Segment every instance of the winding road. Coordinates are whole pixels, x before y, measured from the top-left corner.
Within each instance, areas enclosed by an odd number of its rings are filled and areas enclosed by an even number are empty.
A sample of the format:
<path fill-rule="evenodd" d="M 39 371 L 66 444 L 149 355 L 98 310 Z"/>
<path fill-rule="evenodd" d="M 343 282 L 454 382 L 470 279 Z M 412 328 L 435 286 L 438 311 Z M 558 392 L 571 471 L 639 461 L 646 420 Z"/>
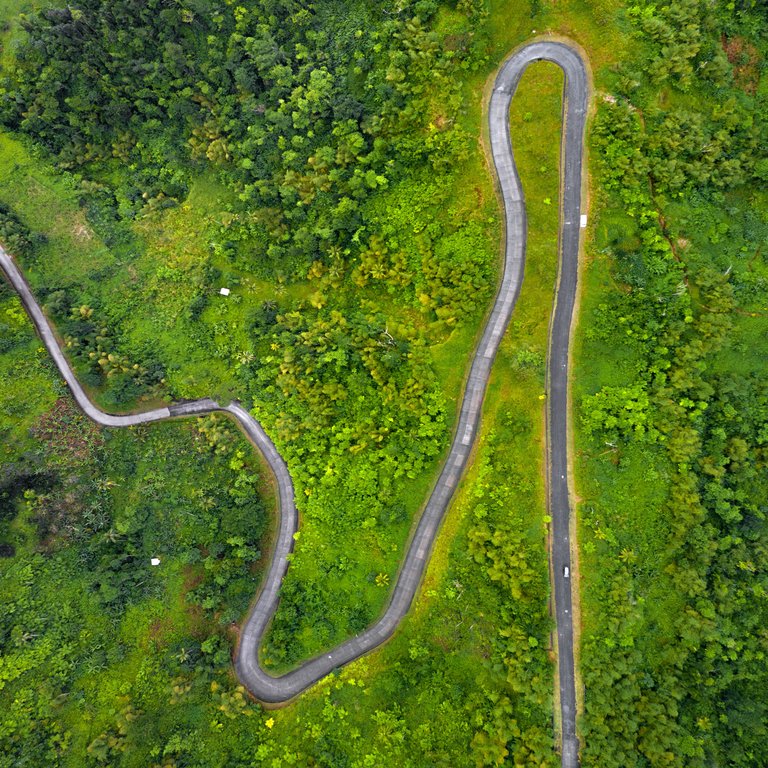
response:
<path fill-rule="evenodd" d="M 13 259 L 0 247 L 0 266 L 19 295 L 42 340 L 82 410 L 96 423 L 110 427 L 125 427 L 177 417 L 202 415 L 216 411 L 230 413 L 264 456 L 276 477 L 279 497 L 279 530 L 270 567 L 261 591 L 242 628 L 234 665 L 240 680 L 261 702 L 282 703 L 297 695 L 334 670 L 367 653 L 390 638 L 409 609 L 426 568 L 438 529 L 468 462 L 478 430 L 483 401 L 492 365 L 516 302 L 524 275 L 526 220 L 523 192 L 514 162 L 509 129 L 509 107 L 521 76 L 530 62 L 546 59 L 560 66 L 565 73 L 564 124 L 562 154 L 560 265 L 554 312 L 551 320 L 547 380 L 548 503 L 552 520 L 551 568 L 553 573 L 560 691 L 563 768 L 576 768 L 579 762 L 576 723 L 571 581 L 564 569 L 570 566 L 570 508 L 568 483 L 567 400 L 569 337 L 576 292 L 581 204 L 583 140 L 588 98 L 588 78 L 579 52 L 564 43 L 544 41 L 531 43 L 513 53 L 501 67 L 496 78 L 489 106 L 490 141 L 493 159 L 504 204 L 506 240 L 502 282 L 473 359 L 451 448 L 439 477 L 420 518 L 386 610 L 378 620 L 359 635 L 279 677 L 272 677 L 260 665 L 257 652 L 277 607 L 298 523 L 293 484 L 286 465 L 260 424 L 237 402 L 224 406 L 208 398 L 129 415 L 115 415 L 104 412 L 89 400 L 63 353 L 52 328 Z"/>

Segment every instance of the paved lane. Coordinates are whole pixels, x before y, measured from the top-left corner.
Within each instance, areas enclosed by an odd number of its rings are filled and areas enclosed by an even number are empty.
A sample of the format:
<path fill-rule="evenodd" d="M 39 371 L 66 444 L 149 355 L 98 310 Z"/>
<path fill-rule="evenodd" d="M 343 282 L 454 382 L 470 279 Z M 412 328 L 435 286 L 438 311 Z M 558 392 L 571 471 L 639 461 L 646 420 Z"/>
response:
<path fill-rule="evenodd" d="M 570 544 L 570 497 L 568 483 L 568 368 L 570 331 L 576 292 L 580 230 L 583 142 L 588 100 L 588 80 L 584 63 L 575 49 L 561 43 L 537 42 L 517 51 L 503 65 L 497 77 L 490 105 L 490 125 L 492 150 L 507 213 L 507 249 L 519 248 L 522 260 L 525 246 L 524 237 L 518 244 L 509 232 L 517 232 L 518 221 L 525 220 L 523 193 L 513 160 L 508 121 L 510 101 L 525 69 L 531 61 L 544 60 L 555 62 L 565 72 L 563 155 L 561 159 L 561 205 L 560 264 L 554 311 L 550 325 L 550 342 L 547 367 L 547 404 L 548 502 L 552 523 L 551 569 L 554 583 L 554 600 L 557 630 L 558 673 L 560 690 L 562 768 L 577 768 L 579 744 L 576 734 L 576 709 L 573 637 Z"/>
<path fill-rule="evenodd" d="M 121 427 L 176 417 L 200 415 L 216 411 L 229 413 L 267 460 L 275 476 L 279 495 L 279 529 L 271 564 L 261 590 L 243 626 L 235 660 L 238 678 L 258 699 L 278 704 L 294 697 L 337 668 L 371 651 L 390 637 L 408 611 L 423 576 L 437 531 L 464 471 L 477 434 L 485 392 L 494 359 L 511 316 L 524 275 L 526 220 L 523 193 L 514 163 L 509 130 L 509 105 L 523 72 L 530 62 L 544 58 L 559 65 L 566 74 L 562 171 L 561 261 L 555 308 L 551 323 L 548 362 L 548 496 L 553 525 L 552 568 L 554 574 L 562 725 L 562 768 L 574 768 L 578 765 L 571 595 L 570 579 L 564 577 L 564 566 L 570 567 L 569 517 L 570 511 L 567 475 L 567 370 L 570 327 L 575 297 L 578 256 L 583 137 L 588 93 L 585 67 L 577 52 L 563 43 L 535 42 L 511 54 L 498 73 L 490 103 L 489 124 L 493 158 L 504 202 L 506 233 L 504 266 L 501 284 L 472 363 L 450 452 L 420 519 L 384 614 L 364 632 L 278 678 L 267 674 L 259 664 L 258 649 L 278 605 L 280 588 L 298 525 L 293 486 L 287 467 L 262 427 L 237 401 L 225 406 L 207 398 L 131 415 L 108 415 L 91 402 L 74 375 L 45 316 L 13 260 L 0 247 L 0 266 L 18 293 L 44 343 L 81 408 L 94 421 L 105 426 Z"/>

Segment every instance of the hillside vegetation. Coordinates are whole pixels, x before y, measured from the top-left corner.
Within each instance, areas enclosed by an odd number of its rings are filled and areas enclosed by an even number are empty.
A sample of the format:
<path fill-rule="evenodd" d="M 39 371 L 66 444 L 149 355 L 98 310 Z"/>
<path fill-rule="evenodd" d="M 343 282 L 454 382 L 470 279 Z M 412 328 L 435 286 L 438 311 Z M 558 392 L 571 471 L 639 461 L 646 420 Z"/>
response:
<path fill-rule="evenodd" d="M 766 14 L 759 2 L 566 2 L 203 0 L 11 0 L 0 7 L 0 242 L 15 255 L 64 341 L 79 376 L 102 406 L 118 412 L 201 395 L 240 400 L 260 419 L 287 461 L 297 488 L 301 530 L 262 662 L 277 673 L 365 628 L 384 606 L 412 527 L 448 445 L 467 362 L 496 284 L 501 227 L 498 205 L 481 143 L 483 85 L 512 47 L 544 31 L 569 36 L 584 47 L 592 65 L 596 103 L 589 134 L 591 206 L 573 376 L 582 622 L 583 766 L 755 766 L 768 751 L 766 681 L 766 499 L 768 268 Z M 512 108 L 512 139 L 527 198 L 529 235 L 525 286 L 491 380 L 475 460 L 448 516 L 415 609 L 389 644 L 324 681 L 281 711 L 265 711 L 236 683 L 230 661 L 238 630 L 269 556 L 275 504 L 269 472 L 229 420 L 217 416 L 118 431 L 97 429 L 78 413 L 11 291 L 0 284 L 0 766 L 436 766 L 557 766 L 542 439 L 546 337 L 555 278 L 561 72 L 537 63 L 525 74 Z"/>
<path fill-rule="evenodd" d="M 764 188 L 768 166 L 768 76 L 765 69 L 765 14 L 747 3 L 720 9 L 690 0 L 662 8 L 642 3 L 629 8 L 630 30 L 644 45 L 637 57 L 616 67 L 611 98 L 604 96 L 591 130 L 596 169 L 593 185 L 600 218 L 586 276 L 584 308 L 574 382 L 580 430 L 578 438 L 584 629 L 582 660 L 586 697 L 584 721 L 585 764 L 599 766 L 751 766 L 760 764 L 768 750 L 767 604 L 768 394 L 767 384 L 768 268 L 765 258 L 768 218 Z"/>

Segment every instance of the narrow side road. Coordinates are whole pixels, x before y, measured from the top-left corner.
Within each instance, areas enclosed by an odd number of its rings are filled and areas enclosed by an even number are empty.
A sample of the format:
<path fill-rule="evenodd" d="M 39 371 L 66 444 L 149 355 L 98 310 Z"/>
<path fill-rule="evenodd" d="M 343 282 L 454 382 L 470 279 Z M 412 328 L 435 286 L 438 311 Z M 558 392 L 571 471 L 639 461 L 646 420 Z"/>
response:
<path fill-rule="evenodd" d="M 473 360 L 453 441 L 445 464 L 421 516 L 384 615 L 358 636 L 276 678 L 261 668 L 257 652 L 279 602 L 280 589 L 298 525 L 293 486 L 286 464 L 258 422 L 237 402 L 224 406 L 208 398 L 130 415 L 111 415 L 94 406 L 77 380 L 48 321 L 12 258 L 0 247 L 0 267 L 18 293 L 39 334 L 80 407 L 95 422 L 108 427 L 124 427 L 176 417 L 200 415 L 216 411 L 229 413 L 267 460 L 275 476 L 279 494 L 279 530 L 271 563 L 260 593 L 242 627 L 235 663 L 238 678 L 260 701 L 277 704 L 291 699 L 337 668 L 373 650 L 390 637 L 408 611 L 423 576 L 438 529 L 467 464 L 478 429 L 484 396 L 494 359 L 516 303 L 524 273 L 526 227 L 525 204 L 514 161 L 509 130 L 509 106 L 523 72 L 530 62 L 546 58 L 565 70 L 565 118 L 562 165 L 563 180 L 560 271 L 550 335 L 548 362 L 548 494 L 553 526 L 552 568 L 554 573 L 562 727 L 562 768 L 578 767 L 571 591 L 564 569 L 570 566 L 569 518 L 570 510 L 567 476 L 567 400 L 568 348 L 577 277 L 583 139 L 588 91 L 585 67 L 576 50 L 559 42 L 535 42 L 514 52 L 498 72 L 490 102 L 489 119 L 492 154 L 504 203 L 506 231 L 504 267 L 501 285 Z"/>

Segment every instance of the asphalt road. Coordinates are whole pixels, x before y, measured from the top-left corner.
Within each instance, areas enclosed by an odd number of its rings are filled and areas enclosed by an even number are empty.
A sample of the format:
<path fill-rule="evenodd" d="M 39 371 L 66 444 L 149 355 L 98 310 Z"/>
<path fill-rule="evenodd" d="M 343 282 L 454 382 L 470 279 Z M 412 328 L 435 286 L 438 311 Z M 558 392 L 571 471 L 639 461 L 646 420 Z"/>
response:
<path fill-rule="evenodd" d="M 510 264 L 510 250 L 514 250 L 515 268 L 521 272 L 525 248 L 525 212 L 522 188 L 513 161 L 508 119 L 510 101 L 528 63 L 538 60 L 551 61 L 561 67 L 565 74 L 563 113 L 564 119 L 561 165 L 561 203 L 560 264 L 554 309 L 550 324 L 550 334 L 547 364 L 547 483 L 549 512 L 552 518 L 552 538 L 550 560 L 554 589 L 561 726 L 561 768 L 576 768 L 579 764 L 579 744 L 576 733 L 576 709 L 571 577 L 565 577 L 565 569 L 571 570 L 570 521 L 571 513 L 568 480 L 568 370 L 570 332 L 576 293 L 580 232 L 582 175 L 584 133 L 588 101 L 588 79 L 584 63 L 576 50 L 561 43 L 539 41 L 513 53 L 499 71 L 491 100 L 489 116 L 493 157 L 505 204 L 507 220 L 507 260 Z M 517 236 L 521 226 L 524 234 Z"/>
<path fill-rule="evenodd" d="M 40 336 L 82 410 L 96 423 L 114 428 L 217 411 L 230 414 L 265 457 L 276 478 L 279 495 L 279 530 L 269 570 L 258 596 L 242 628 L 234 664 L 240 681 L 261 701 L 280 704 L 296 696 L 335 669 L 371 651 L 390 637 L 408 611 L 421 581 L 439 526 L 465 469 L 478 431 L 483 401 L 492 364 L 515 305 L 524 273 L 526 225 L 524 198 L 514 162 L 509 131 L 509 106 L 520 78 L 529 63 L 542 58 L 557 63 L 566 73 L 565 90 L 560 274 L 551 324 L 548 363 L 548 493 L 553 535 L 551 561 L 554 574 L 562 725 L 562 767 L 573 768 L 578 765 L 570 579 L 563 578 L 563 568 L 570 565 L 569 521 L 570 511 L 567 472 L 567 366 L 571 318 L 574 304 L 577 272 L 583 138 L 588 92 L 586 72 L 578 53 L 562 43 L 535 42 L 513 53 L 498 72 L 490 102 L 489 121 L 492 154 L 504 202 L 506 229 L 504 270 L 500 287 L 473 360 L 451 448 L 441 473 L 420 518 L 385 612 L 376 622 L 360 634 L 278 678 L 267 674 L 259 664 L 258 649 L 278 605 L 280 589 L 298 526 L 293 485 L 285 463 L 259 423 L 237 402 L 223 406 L 208 398 L 130 415 L 110 415 L 93 404 L 75 377 L 51 327 L 13 259 L 0 247 L 0 266 L 19 295 Z"/>

